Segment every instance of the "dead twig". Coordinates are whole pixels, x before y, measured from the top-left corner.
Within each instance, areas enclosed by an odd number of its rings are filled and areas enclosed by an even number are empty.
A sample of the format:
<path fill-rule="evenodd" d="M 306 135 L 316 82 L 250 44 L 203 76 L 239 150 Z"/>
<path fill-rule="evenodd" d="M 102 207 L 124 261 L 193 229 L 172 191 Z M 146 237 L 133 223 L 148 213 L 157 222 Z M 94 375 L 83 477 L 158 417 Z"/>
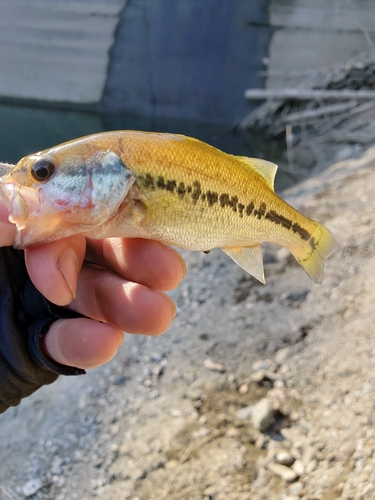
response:
<path fill-rule="evenodd" d="M 249 89 L 245 91 L 245 97 L 250 100 L 261 100 L 272 99 L 285 100 L 289 99 L 302 100 L 327 99 L 336 100 L 344 100 L 348 99 L 359 100 L 369 100 L 375 99 L 375 90 L 315 90 L 294 88 L 292 89 Z"/>
<path fill-rule="evenodd" d="M 356 107 L 356 108 L 351 110 L 343 115 L 339 116 L 336 120 L 331 120 L 326 127 L 319 130 L 318 136 L 321 136 L 325 134 L 330 130 L 345 121 L 357 114 L 362 113 L 371 109 L 375 107 L 375 99 L 374 101 L 368 102 Z"/>
<path fill-rule="evenodd" d="M 293 122 L 306 120 L 330 114 L 336 114 L 350 109 L 358 105 L 356 101 L 350 101 L 350 102 L 323 106 L 313 109 L 307 109 L 302 111 L 291 113 L 286 116 L 281 118 L 281 122 Z"/>

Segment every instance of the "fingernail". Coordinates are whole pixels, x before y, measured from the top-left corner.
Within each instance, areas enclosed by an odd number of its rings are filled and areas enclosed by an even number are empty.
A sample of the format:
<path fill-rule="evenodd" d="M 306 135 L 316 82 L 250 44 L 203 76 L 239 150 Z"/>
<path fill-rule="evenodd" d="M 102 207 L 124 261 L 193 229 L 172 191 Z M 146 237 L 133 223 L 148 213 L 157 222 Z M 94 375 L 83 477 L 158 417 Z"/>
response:
<path fill-rule="evenodd" d="M 185 262 L 185 261 L 181 255 L 177 250 L 176 252 L 179 258 L 182 265 L 183 270 L 183 274 L 182 279 L 184 279 L 187 273 L 187 266 Z"/>
<path fill-rule="evenodd" d="M 121 334 L 122 332 L 122 335 L 119 335 L 119 339 L 117 349 L 119 349 L 122 344 L 123 344 L 125 336 L 125 334 L 122 330 Z"/>
<path fill-rule="evenodd" d="M 186 276 L 187 272 L 187 266 L 182 256 L 179 252 L 179 251 L 173 248 L 169 247 L 166 247 L 171 251 L 177 256 L 180 261 L 183 271 L 182 279 Z"/>
<path fill-rule="evenodd" d="M 76 254 L 73 250 L 69 249 L 65 249 L 60 255 L 57 260 L 57 266 L 61 273 L 71 294 L 71 298 L 70 302 L 75 299 L 78 274 L 79 270 L 78 259 Z"/>
<path fill-rule="evenodd" d="M 172 312 L 172 316 L 173 314 L 172 321 L 177 315 L 177 307 L 175 303 L 172 298 L 167 295 L 166 295 L 168 298 L 171 306 Z"/>

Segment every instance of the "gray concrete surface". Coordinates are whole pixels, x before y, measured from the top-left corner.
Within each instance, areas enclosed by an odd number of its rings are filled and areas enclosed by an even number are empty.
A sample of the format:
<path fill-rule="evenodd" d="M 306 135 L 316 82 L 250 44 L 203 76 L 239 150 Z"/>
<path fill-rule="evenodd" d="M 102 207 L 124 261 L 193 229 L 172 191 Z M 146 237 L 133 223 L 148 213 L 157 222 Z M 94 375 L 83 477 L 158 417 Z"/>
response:
<path fill-rule="evenodd" d="M 271 26 L 275 29 L 269 48 L 269 55 L 268 76 L 266 86 L 270 88 L 278 88 L 292 86 L 301 81 L 303 77 L 308 78 L 315 69 L 324 69 L 336 64 L 344 63 L 351 58 L 375 48 L 375 1 L 369 0 L 271 0 L 269 5 Z"/>
<path fill-rule="evenodd" d="M 129 0 L 126 8 L 123 12 L 116 36 L 116 42 L 112 51 L 108 78 L 102 104 L 105 109 L 150 115 L 218 122 L 222 121 L 229 122 L 241 118 L 250 105 L 243 99 L 243 91 L 246 86 L 263 86 L 263 78 L 258 74 L 263 68 L 262 59 L 267 52 L 271 32 L 268 25 L 267 0 L 236 0 L 220 0 L 193 0 L 187 1 L 165 0 L 157 2 L 153 0 Z"/>
<path fill-rule="evenodd" d="M 118 21 L 118 17 L 127 0 L 16 0 L 0 0 L 0 96 L 8 98 L 33 99 L 41 101 L 60 101 L 74 103 L 94 103 L 100 100 L 105 82 L 109 56 L 109 50 L 114 41 L 114 31 Z"/>

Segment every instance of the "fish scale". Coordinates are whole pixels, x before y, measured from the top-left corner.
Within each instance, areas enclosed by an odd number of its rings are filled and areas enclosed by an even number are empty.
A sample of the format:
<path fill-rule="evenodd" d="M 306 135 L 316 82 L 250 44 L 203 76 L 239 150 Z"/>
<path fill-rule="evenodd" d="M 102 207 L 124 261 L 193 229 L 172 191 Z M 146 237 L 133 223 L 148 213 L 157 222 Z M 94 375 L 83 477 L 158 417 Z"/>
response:
<path fill-rule="evenodd" d="M 261 243 L 265 241 L 277 243 L 287 248 L 314 281 L 320 282 L 323 274 L 323 261 L 334 251 L 335 243 L 330 231 L 319 223 L 304 216 L 275 194 L 273 185 L 277 166 L 264 160 L 229 155 L 199 140 L 179 135 L 133 131 L 114 131 L 87 136 L 23 158 L 12 170 L 0 179 L 2 196 L 10 210 L 10 218 L 17 226 L 16 246 L 23 247 L 79 233 L 95 238 L 111 237 L 139 237 L 152 239 L 194 250 L 208 250 L 218 246 L 247 271 L 264 283 Z M 61 201 L 58 207 L 56 198 Z"/>

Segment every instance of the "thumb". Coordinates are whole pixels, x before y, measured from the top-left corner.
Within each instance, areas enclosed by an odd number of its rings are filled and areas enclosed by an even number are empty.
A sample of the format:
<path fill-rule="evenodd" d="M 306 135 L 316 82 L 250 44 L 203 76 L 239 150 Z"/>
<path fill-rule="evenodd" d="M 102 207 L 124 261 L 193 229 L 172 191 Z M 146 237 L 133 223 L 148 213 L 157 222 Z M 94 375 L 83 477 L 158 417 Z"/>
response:
<path fill-rule="evenodd" d="M 86 242 L 85 237 L 78 235 L 55 241 L 35 247 L 30 247 L 25 250 L 25 259 L 27 268 L 30 278 L 35 286 L 48 300 L 57 305 L 64 306 L 70 303 L 75 297 L 78 276 L 85 256 Z"/>

